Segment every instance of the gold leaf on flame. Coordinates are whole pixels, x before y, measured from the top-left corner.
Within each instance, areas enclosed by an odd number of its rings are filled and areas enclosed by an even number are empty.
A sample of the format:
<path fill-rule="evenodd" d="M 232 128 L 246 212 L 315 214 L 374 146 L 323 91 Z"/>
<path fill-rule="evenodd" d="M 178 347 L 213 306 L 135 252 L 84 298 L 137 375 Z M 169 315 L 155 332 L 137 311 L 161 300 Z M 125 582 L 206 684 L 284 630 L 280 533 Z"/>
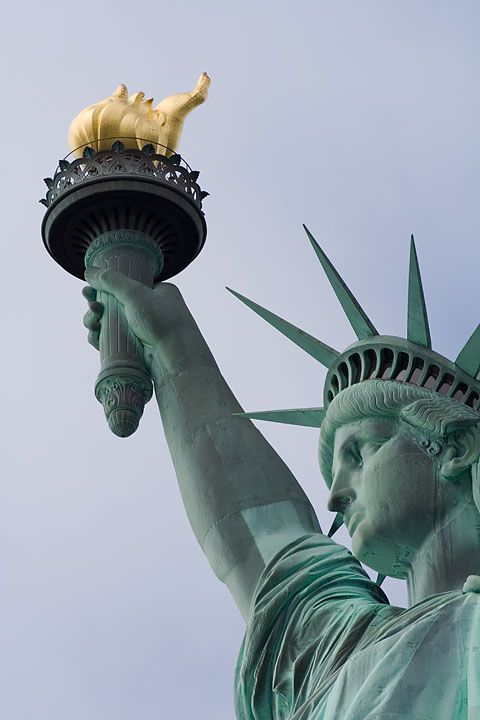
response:
<path fill-rule="evenodd" d="M 82 156 L 84 147 L 89 144 L 95 151 L 109 149 L 115 140 L 120 140 L 126 148 L 141 148 L 148 143 L 152 143 L 158 153 L 169 156 L 177 150 L 185 118 L 188 113 L 206 100 L 210 83 L 210 77 L 204 72 L 200 77 L 194 90 L 190 92 L 171 95 L 164 99 L 154 109 L 152 97 L 145 100 L 145 93 L 137 92 L 129 96 L 127 87 L 121 83 L 110 96 L 82 110 L 72 122 L 68 134 L 70 148 L 78 158 Z"/>

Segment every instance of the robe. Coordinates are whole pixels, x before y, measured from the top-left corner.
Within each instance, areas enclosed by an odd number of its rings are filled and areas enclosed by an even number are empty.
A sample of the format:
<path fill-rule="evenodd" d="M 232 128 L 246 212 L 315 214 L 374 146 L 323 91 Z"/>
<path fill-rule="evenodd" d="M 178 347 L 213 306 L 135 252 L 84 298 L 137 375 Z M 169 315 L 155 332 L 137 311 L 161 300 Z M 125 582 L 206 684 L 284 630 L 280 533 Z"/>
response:
<path fill-rule="evenodd" d="M 267 566 L 258 583 L 237 665 L 235 689 L 237 716 L 239 720 L 480 720 L 480 578 L 469 578 L 462 591 L 448 592 L 432 596 L 407 609 L 390 606 L 384 593 L 367 575 L 349 551 L 320 533 L 311 533 L 290 542 Z"/>

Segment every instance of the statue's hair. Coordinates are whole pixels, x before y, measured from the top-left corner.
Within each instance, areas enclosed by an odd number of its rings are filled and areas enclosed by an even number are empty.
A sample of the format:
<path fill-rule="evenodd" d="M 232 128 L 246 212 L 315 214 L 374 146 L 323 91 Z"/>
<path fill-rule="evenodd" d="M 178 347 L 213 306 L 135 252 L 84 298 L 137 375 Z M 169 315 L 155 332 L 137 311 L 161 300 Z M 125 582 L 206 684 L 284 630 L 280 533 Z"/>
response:
<path fill-rule="evenodd" d="M 354 421 L 371 417 L 376 417 L 396 419 L 420 431 L 424 437 L 438 443 L 446 440 L 451 433 L 457 430 L 480 425 L 480 414 L 469 408 L 428 389 L 386 380 L 369 380 L 354 385 L 340 392 L 330 404 L 321 427 L 319 450 L 319 459 L 322 473 L 329 487 L 333 481 L 331 475 L 333 456 L 334 432 L 341 426 Z M 424 449 L 429 452 L 428 442 Z"/>

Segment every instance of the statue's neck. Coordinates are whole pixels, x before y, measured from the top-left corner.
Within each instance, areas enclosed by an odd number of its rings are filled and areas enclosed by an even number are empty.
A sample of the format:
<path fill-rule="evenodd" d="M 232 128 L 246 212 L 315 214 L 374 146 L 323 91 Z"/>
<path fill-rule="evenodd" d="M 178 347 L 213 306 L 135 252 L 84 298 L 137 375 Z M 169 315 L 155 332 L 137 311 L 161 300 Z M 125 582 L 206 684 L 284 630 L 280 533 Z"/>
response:
<path fill-rule="evenodd" d="M 479 513 L 473 502 L 466 505 L 443 527 L 433 532 L 416 556 L 407 575 L 407 583 L 409 602 L 410 606 L 432 595 L 450 591 L 460 591 L 469 575 L 480 575 L 480 542 Z"/>

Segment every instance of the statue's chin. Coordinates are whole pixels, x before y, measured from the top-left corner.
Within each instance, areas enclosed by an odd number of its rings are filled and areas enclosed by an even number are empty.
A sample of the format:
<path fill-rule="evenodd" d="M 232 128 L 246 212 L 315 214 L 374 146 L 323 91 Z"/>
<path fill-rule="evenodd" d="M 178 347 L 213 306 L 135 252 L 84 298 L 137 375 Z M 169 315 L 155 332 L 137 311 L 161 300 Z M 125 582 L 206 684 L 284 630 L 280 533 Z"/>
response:
<path fill-rule="evenodd" d="M 355 557 L 361 562 L 376 572 L 392 577 L 400 578 L 404 578 L 406 573 L 406 568 L 402 559 L 403 551 L 389 538 L 387 538 L 369 525 L 365 519 L 353 530 L 352 539 L 352 551 Z"/>
<path fill-rule="evenodd" d="M 373 554 L 368 547 L 368 536 L 366 538 L 361 525 L 363 525 L 365 521 L 359 524 L 351 533 L 352 551 L 356 558 L 362 562 L 366 562 L 366 557 L 369 557 L 370 560 L 373 559 Z"/>

